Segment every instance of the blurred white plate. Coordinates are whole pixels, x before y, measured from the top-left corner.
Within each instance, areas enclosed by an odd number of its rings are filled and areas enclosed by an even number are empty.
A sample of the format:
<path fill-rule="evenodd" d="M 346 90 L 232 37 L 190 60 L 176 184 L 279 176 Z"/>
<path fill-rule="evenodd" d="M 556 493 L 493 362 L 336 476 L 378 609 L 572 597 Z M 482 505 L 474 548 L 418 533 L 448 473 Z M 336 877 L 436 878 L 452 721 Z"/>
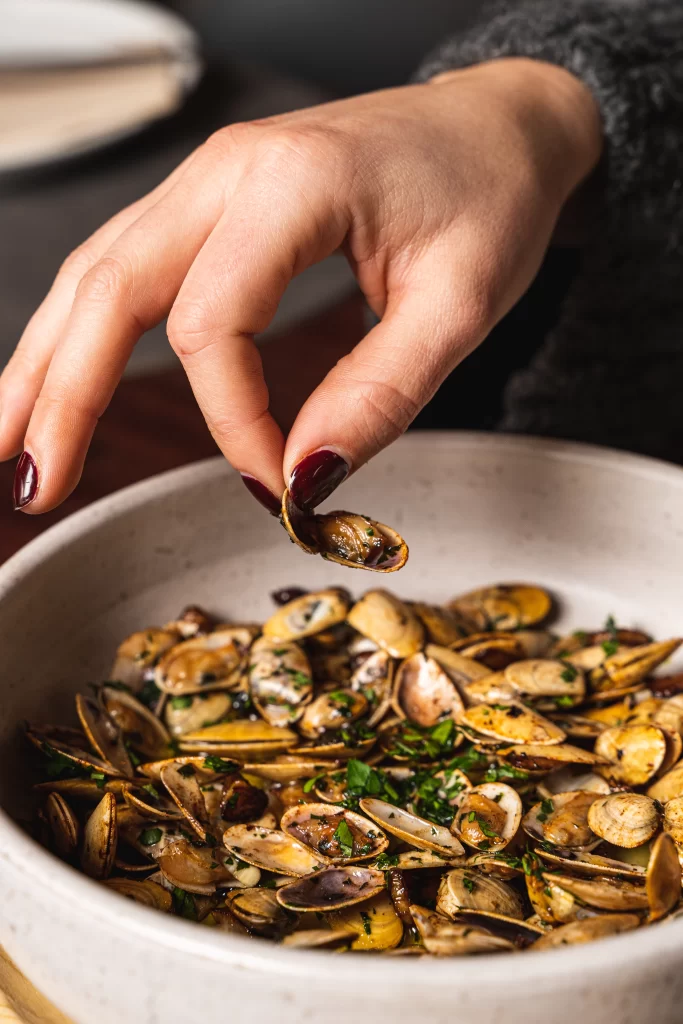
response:
<path fill-rule="evenodd" d="M 134 0 L 0 0 L 0 171 L 14 171 L 90 151 L 132 133 L 177 109 L 202 72 L 197 35 L 177 15 Z"/>

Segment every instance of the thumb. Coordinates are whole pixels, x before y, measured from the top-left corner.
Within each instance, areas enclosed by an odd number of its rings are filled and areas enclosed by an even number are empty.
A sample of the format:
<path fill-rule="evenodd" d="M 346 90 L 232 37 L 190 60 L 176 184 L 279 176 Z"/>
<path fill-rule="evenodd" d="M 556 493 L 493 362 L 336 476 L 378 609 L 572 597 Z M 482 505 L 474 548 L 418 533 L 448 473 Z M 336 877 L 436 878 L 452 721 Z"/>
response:
<path fill-rule="evenodd" d="M 360 343 L 331 370 L 303 406 L 291 430 L 284 455 L 284 473 L 293 501 L 304 510 L 313 509 L 328 497 L 343 480 L 403 433 L 455 366 L 485 337 L 491 326 L 479 303 L 462 294 L 456 295 L 452 280 L 444 280 L 443 265 L 439 276 L 426 272 L 413 279 L 401 299 L 390 299 L 383 319 Z"/>

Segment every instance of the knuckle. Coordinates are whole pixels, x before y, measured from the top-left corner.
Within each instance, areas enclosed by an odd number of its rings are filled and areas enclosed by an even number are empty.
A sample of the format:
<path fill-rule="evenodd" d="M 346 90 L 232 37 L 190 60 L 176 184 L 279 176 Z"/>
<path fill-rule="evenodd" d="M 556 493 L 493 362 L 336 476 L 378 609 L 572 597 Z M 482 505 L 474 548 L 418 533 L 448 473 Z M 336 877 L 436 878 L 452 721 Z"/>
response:
<path fill-rule="evenodd" d="M 266 172 L 270 171 L 277 177 L 301 173 L 309 174 L 313 170 L 333 168 L 338 173 L 344 174 L 346 157 L 349 151 L 345 144 L 345 135 L 341 130 L 329 126 L 309 123 L 278 127 L 267 131 L 263 134 L 258 147 L 259 167 Z"/>
<path fill-rule="evenodd" d="M 401 435 L 420 410 L 421 405 L 400 386 L 368 376 L 355 379 L 356 409 L 354 421 L 359 432 L 366 440 L 370 439 L 376 448 L 382 448 Z"/>
<path fill-rule="evenodd" d="M 211 161 L 233 155 L 236 149 L 251 144 L 262 129 L 258 122 L 237 122 L 221 128 L 211 134 L 201 146 L 202 153 Z"/>
<path fill-rule="evenodd" d="M 65 258 L 60 267 L 58 276 L 81 279 L 96 263 L 96 257 L 88 243 L 83 243 L 75 249 Z"/>
<path fill-rule="evenodd" d="M 77 290 L 77 299 L 89 299 L 97 302 L 102 301 L 109 302 L 120 298 L 128 291 L 131 275 L 129 266 L 119 257 L 112 255 L 105 255 L 96 262 L 82 278 Z"/>
<path fill-rule="evenodd" d="M 174 352 L 181 360 L 194 356 L 208 347 L 213 343 L 215 336 L 215 317 L 207 304 L 203 302 L 184 302 L 175 304 L 171 310 L 167 322 L 167 334 L 169 342 Z"/>

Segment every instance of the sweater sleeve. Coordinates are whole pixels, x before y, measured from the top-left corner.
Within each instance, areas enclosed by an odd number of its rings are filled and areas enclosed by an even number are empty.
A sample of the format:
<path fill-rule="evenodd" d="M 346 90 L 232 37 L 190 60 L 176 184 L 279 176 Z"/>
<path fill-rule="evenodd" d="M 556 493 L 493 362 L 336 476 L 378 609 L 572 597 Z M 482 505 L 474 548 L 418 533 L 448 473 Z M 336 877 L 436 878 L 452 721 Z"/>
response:
<path fill-rule="evenodd" d="M 679 0 L 524 0 L 520 3 L 499 2 L 486 8 L 480 22 L 446 42 L 425 60 L 416 77 L 422 82 L 445 70 L 461 68 L 495 58 L 521 56 L 547 61 L 563 67 L 579 77 L 594 94 L 601 112 L 605 143 L 605 194 L 609 224 L 619 235 L 652 239 L 653 235 L 669 249 L 683 250 L 683 3 Z"/>

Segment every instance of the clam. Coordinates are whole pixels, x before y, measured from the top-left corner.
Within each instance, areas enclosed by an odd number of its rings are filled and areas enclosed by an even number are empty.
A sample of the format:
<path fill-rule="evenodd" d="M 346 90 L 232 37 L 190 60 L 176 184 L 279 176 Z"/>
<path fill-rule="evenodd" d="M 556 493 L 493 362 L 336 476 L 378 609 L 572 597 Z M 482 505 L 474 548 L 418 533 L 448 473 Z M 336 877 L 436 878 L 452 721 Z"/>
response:
<path fill-rule="evenodd" d="M 232 689 L 239 684 L 244 658 L 244 652 L 230 627 L 210 634 L 199 636 L 176 645 L 163 655 L 155 670 L 155 682 L 160 690 L 172 696 L 179 696 L 220 689 Z"/>
<path fill-rule="evenodd" d="M 295 839 L 284 831 L 264 827 L 252 824 L 239 824 L 231 827 L 224 832 L 223 841 L 228 850 L 241 860 L 261 869 L 289 876 L 304 876 L 320 870 L 324 865 L 324 859 L 313 852 L 310 847 Z"/>
<path fill-rule="evenodd" d="M 291 806 L 283 815 L 281 821 L 282 830 L 314 851 L 318 857 L 328 863 L 350 863 L 375 857 L 387 848 L 388 840 L 382 831 L 361 815 L 351 811 L 341 809 L 333 805 L 318 802 Z"/>
<path fill-rule="evenodd" d="M 311 698 L 313 691 L 313 681 L 310 663 L 303 649 L 295 642 L 273 641 L 264 636 L 254 642 L 250 651 L 249 672 L 249 686 L 250 694 L 256 708 L 266 721 L 275 726 L 289 725 L 301 718 L 305 705 Z"/>
<path fill-rule="evenodd" d="M 171 740 L 169 733 L 159 718 L 155 715 L 140 701 L 127 691 L 105 685 L 100 692 L 101 705 L 119 728 L 125 740 L 133 746 L 137 752 L 148 758 L 156 758 L 164 756 L 170 746 Z"/>
<path fill-rule="evenodd" d="M 497 952 L 514 949 L 513 943 L 502 937 L 494 934 L 485 928 L 464 924 L 455 923 L 445 916 L 418 905 L 411 905 L 410 910 L 415 923 L 427 952 L 439 956 L 468 955 Z"/>
<path fill-rule="evenodd" d="M 616 877 L 579 878 L 563 874 L 543 872 L 543 878 L 547 883 L 559 886 L 589 905 L 602 910 L 616 912 L 648 909 L 649 904 L 646 889 L 641 883 Z"/>
<path fill-rule="evenodd" d="M 177 765 L 174 761 L 170 761 L 160 770 L 160 779 L 169 795 L 200 840 L 205 842 L 207 837 L 206 825 L 207 815 L 206 805 L 199 778 L 196 770 L 192 764 Z"/>
<path fill-rule="evenodd" d="M 372 862 L 369 866 L 385 870 L 389 867 L 400 872 L 425 869 L 442 868 L 448 866 L 460 865 L 464 859 L 460 856 L 455 854 L 447 859 L 441 854 L 425 849 L 412 848 L 401 852 L 389 855 L 381 855 L 376 862 Z"/>
<path fill-rule="evenodd" d="M 564 850 L 583 849 L 596 845 L 599 840 L 590 828 L 588 821 L 589 811 L 596 798 L 596 793 L 588 791 L 570 791 L 557 794 L 551 799 L 546 799 L 532 807 L 524 819 L 524 828 L 528 833 Z"/>
<path fill-rule="evenodd" d="M 478 785 L 463 791 L 456 798 L 456 812 L 451 828 L 463 842 L 477 850 L 494 853 L 504 849 L 516 835 L 522 819 L 522 803 L 519 794 L 507 784 L 490 782 Z"/>
<path fill-rule="evenodd" d="M 356 668 L 351 677 L 349 685 L 351 689 L 362 694 L 370 704 L 371 710 L 367 721 L 368 727 L 372 728 L 382 720 L 389 709 L 393 691 L 394 661 L 386 651 L 378 650 L 371 654 Z"/>
<path fill-rule="evenodd" d="M 145 906 L 165 912 L 170 912 L 172 908 L 172 897 L 170 892 L 160 885 L 148 879 L 142 880 L 122 878 L 110 878 L 103 881 L 105 886 L 115 892 Z"/>
<path fill-rule="evenodd" d="M 296 923 L 296 916 L 281 906 L 278 902 L 275 890 L 261 887 L 254 887 L 245 889 L 238 889 L 231 892 L 226 899 L 226 907 L 251 933 L 270 938 L 280 938 L 293 929 Z"/>
<path fill-rule="evenodd" d="M 665 832 L 669 834 L 678 847 L 683 848 L 683 796 L 679 796 L 673 798 L 666 803 L 664 809 L 664 816 L 663 827 Z"/>
<path fill-rule="evenodd" d="M 128 780 L 117 778 L 95 780 L 82 778 L 53 779 L 43 783 L 36 784 L 33 789 L 38 793 L 59 793 L 70 799 L 92 803 L 98 803 L 104 792 L 112 792 L 119 796 L 124 796 L 126 790 L 130 784 Z"/>
<path fill-rule="evenodd" d="M 422 623 L 426 633 L 427 640 L 432 643 L 446 647 L 460 640 L 472 632 L 472 624 L 456 612 L 445 607 L 432 605 L 421 602 L 412 602 L 411 607 Z"/>
<path fill-rule="evenodd" d="M 292 501 L 289 492 L 285 490 L 282 503 L 282 522 L 291 539 L 307 553 L 322 555 L 325 559 L 350 567 L 382 572 L 391 572 L 402 568 L 408 558 L 408 548 L 402 537 L 393 529 L 366 516 L 340 510 L 324 514 L 311 514 L 303 512 Z"/>
<path fill-rule="evenodd" d="M 514 702 L 504 704 L 475 704 L 463 711 L 458 717 L 458 724 L 484 736 L 504 743 L 549 745 L 562 743 L 565 738 L 565 733 L 549 720 L 521 704 Z"/>
<path fill-rule="evenodd" d="M 275 726 L 263 721 L 243 719 L 216 724 L 184 735 L 179 742 L 180 748 L 187 752 L 201 752 L 222 757 L 233 757 L 244 760 L 251 759 L 269 754 L 275 754 L 287 751 L 297 740 L 297 734 L 288 728 Z"/>
<path fill-rule="evenodd" d="M 155 666 L 161 656 L 178 643 L 180 633 L 175 629 L 163 629 L 152 627 L 148 629 L 137 632 L 128 637 L 118 648 L 113 666 L 108 676 L 111 680 L 123 683 L 136 690 L 141 687 L 147 672 Z"/>
<path fill-rule="evenodd" d="M 90 744 L 102 759 L 115 767 L 118 771 L 127 776 L 133 776 L 133 766 L 124 742 L 123 735 L 120 728 L 98 700 L 78 693 L 76 699 L 76 708 L 82 725 Z"/>
<path fill-rule="evenodd" d="M 393 696 L 393 705 L 397 714 L 410 720 L 423 727 L 430 727 L 446 716 L 455 718 L 464 708 L 464 704 L 454 683 L 436 661 L 419 652 L 402 662 L 396 673 Z"/>
<path fill-rule="evenodd" d="M 621 690 L 639 684 L 657 667 L 675 652 L 682 642 L 679 637 L 668 640 L 632 647 L 622 648 L 604 658 L 603 662 L 590 673 L 590 682 L 594 691 L 602 692 L 617 689 Z M 575 663 L 575 658 L 570 659 Z"/>
<path fill-rule="evenodd" d="M 649 921 L 653 922 L 659 920 L 673 910 L 679 903 L 681 896 L 681 867 L 676 842 L 665 832 L 659 835 L 652 845 L 646 876 L 646 891 L 650 909 Z"/>
<path fill-rule="evenodd" d="M 549 863 L 562 872 L 576 874 L 589 877 L 593 877 L 601 875 L 643 880 L 645 876 L 645 868 L 632 864 L 628 864 L 612 858 L 582 850 L 566 850 L 559 853 L 553 853 L 542 848 L 537 848 L 533 851 L 537 857 Z"/>
<path fill-rule="evenodd" d="M 545 879 L 539 868 L 524 875 L 529 900 L 540 922 L 552 925 L 560 925 L 576 919 L 579 915 L 580 903 L 574 895 L 553 882 Z"/>
<path fill-rule="evenodd" d="M 469 868 L 455 868 L 442 877 L 437 897 L 436 910 L 447 917 L 454 917 L 462 910 L 475 910 L 494 913 L 522 920 L 524 916 L 522 902 L 516 891 L 504 882 Z"/>
<path fill-rule="evenodd" d="M 187 892 L 203 895 L 211 895 L 219 888 L 248 888 L 258 884 L 260 877 L 260 870 L 254 866 L 241 864 L 236 858 L 214 846 L 198 847 L 183 836 L 167 844 L 156 858 L 159 869 L 164 877 L 170 884 Z"/>
<path fill-rule="evenodd" d="M 425 651 L 426 655 L 438 663 L 455 683 L 464 690 L 476 680 L 482 680 L 491 676 L 491 671 L 484 665 L 472 658 L 467 657 L 456 651 L 434 644 L 427 644 Z"/>
<path fill-rule="evenodd" d="M 331 588 L 298 597 L 279 608 L 263 625 L 263 635 L 270 640 L 281 641 L 296 641 L 323 631 L 343 621 L 346 617 L 349 607 L 349 594 L 340 588 Z"/>
<path fill-rule="evenodd" d="M 276 783 L 288 783 L 303 779 L 308 779 L 331 773 L 339 766 L 337 761 L 317 761 L 299 758 L 294 755 L 282 755 L 273 761 L 262 763 L 248 763 L 243 766 L 244 774 Z"/>
<path fill-rule="evenodd" d="M 310 874 L 278 889 L 276 898 L 282 907 L 299 912 L 324 912 L 342 909 L 364 901 L 377 895 L 386 886 L 383 872 L 358 865 L 352 864 L 344 866 L 330 866 L 314 874 Z"/>
<path fill-rule="evenodd" d="M 546 705 L 560 700 L 564 702 L 562 706 L 571 706 L 581 702 L 586 692 L 585 679 L 581 671 L 560 661 L 547 659 L 528 659 L 515 662 L 507 667 L 504 672 L 505 681 L 512 685 L 514 689 L 526 699 L 543 700 Z"/>
<path fill-rule="evenodd" d="M 601 776 L 591 771 L 586 770 L 579 764 L 565 767 L 551 771 L 537 786 L 537 791 L 542 798 L 551 798 L 558 794 L 578 790 L 591 792 L 597 795 L 608 795 L 611 791 L 609 783 Z"/>
<path fill-rule="evenodd" d="M 116 854 L 118 833 L 117 826 L 116 799 L 112 793 L 106 793 L 85 824 L 80 864 L 85 874 L 94 879 L 99 880 L 107 878 L 111 872 Z"/>
<path fill-rule="evenodd" d="M 227 717 L 233 706 L 233 694 L 222 691 L 212 691 L 200 694 L 184 695 L 167 700 L 164 707 L 164 718 L 168 731 L 174 738 L 178 738 L 187 733 L 192 732 L 217 722 Z"/>
<path fill-rule="evenodd" d="M 598 738 L 595 745 L 595 752 L 608 760 L 611 764 L 604 766 L 598 766 L 597 771 L 616 782 L 632 786 L 644 785 L 653 778 L 663 763 L 667 753 L 667 741 L 664 732 L 655 725 L 637 725 L 616 726 L 605 730 Z"/>
<path fill-rule="evenodd" d="M 516 633 L 492 633 L 476 634 L 451 645 L 451 649 L 460 653 L 464 656 L 479 662 L 493 672 L 502 671 L 512 663 L 525 657 L 525 651 L 523 645 L 518 641 Z"/>
<path fill-rule="evenodd" d="M 354 936 L 351 946 L 351 950 L 376 951 L 384 951 L 396 948 L 403 939 L 404 927 L 387 892 L 383 891 L 361 903 L 328 914 L 327 919 L 333 931 L 351 932 Z"/>
<path fill-rule="evenodd" d="M 640 925 L 640 917 L 635 914 L 623 913 L 610 913 L 574 921 L 557 928 L 547 931 L 534 945 L 534 951 L 545 950 L 570 945 L 580 944 L 611 936 L 635 929 Z"/>
<path fill-rule="evenodd" d="M 299 731 L 306 739 L 314 739 L 341 728 L 363 717 L 369 709 L 369 702 L 363 694 L 353 690 L 339 689 L 320 694 L 305 710 L 299 723 Z"/>
<path fill-rule="evenodd" d="M 410 606 L 401 601 L 392 594 L 384 590 L 370 590 L 348 612 L 347 621 L 359 632 L 373 641 L 392 657 L 405 659 L 410 657 L 423 647 L 424 639 L 424 630 L 422 624 Z"/>
<path fill-rule="evenodd" d="M 430 850 L 441 855 L 446 859 L 452 859 L 464 855 L 464 850 L 460 842 L 448 829 L 377 798 L 365 798 L 360 801 L 361 810 L 390 833 L 412 846 L 425 850 Z"/>
<path fill-rule="evenodd" d="M 676 797 L 683 796 L 683 761 L 679 761 L 676 765 L 660 778 L 648 787 L 647 793 L 650 797 L 664 804 Z"/>
<path fill-rule="evenodd" d="M 124 790 L 123 799 L 128 806 L 142 817 L 162 821 L 176 821 L 183 818 L 183 814 L 171 799 L 167 798 L 161 786 L 158 790 L 151 782 L 138 786 L 131 785 Z"/>
<path fill-rule="evenodd" d="M 315 928 L 306 928 L 284 936 L 283 945 L 300 949 L 336 949 L 348 947 L 355 938 L 355 932 L 343 930 L 335 931 L 331 929 Z"/>
<path fill-rule="evenodd" d="M 659 816 L 655 802 L 649 796 L 633 793 L 615 793 L 595 799 L 588 812 L 588 824 L 594 833 L 615 846 L 630 849 L 638 847 L 649 841 L 659 828 Z"/>
<path fill-rule="evenodd" d="M 78 845 L 80 830 L 78 820 L 62 794 L 53 791 L 48 797 L 45 804 L 45 815 L 51 831 L 53 844 L 56 851 L 61 857 L 68 860 L 75 855 Z"/>
<path fill-rule="evenodd" d="M 564 743 L 554 745 L 540 744 L 518 744 L 498 751 L 498 755 L 511 766 L 531 773 L 559 771 L 563 765 L 567 771 L 569 766 L 593 766 L 608 763 L 607 759 L 603 758 L 583 748 Z M 609 792 L 608 785 L 604 791 Z M 589 787 L 572 787 L 576 788 L 591 788 Z"/>
<path fill-rule="evenodd" d="M 540 587 L 521 584 L 499 584 L 471 591 L 453 600 L 447 606 L 475 623 L 480 630 L 514 630 L 521 627 L 535 626 L 548 617 L 552 607 L 552 599 L 549 593 Z"/>

